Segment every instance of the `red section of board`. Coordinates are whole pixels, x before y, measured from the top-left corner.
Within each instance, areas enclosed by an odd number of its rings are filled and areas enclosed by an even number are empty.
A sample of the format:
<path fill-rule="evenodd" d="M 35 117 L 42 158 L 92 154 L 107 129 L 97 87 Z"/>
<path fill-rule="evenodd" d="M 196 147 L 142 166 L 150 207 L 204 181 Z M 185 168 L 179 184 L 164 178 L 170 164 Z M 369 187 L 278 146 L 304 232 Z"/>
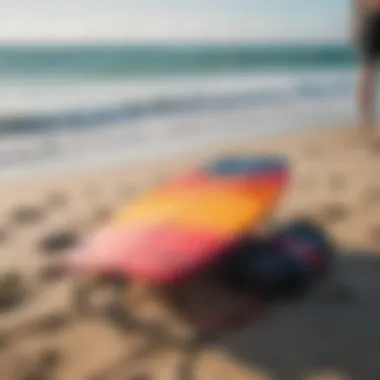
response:
<path fill-rule="evenodd" d="M 223 248 L 227 247 L 230 241 L 216 232 L 195 228 L 183 227 L 177 224 L 163 223 L 155 226 L 149 225 L 145 226 L 119 227 L 105 230 L 81 250 L 76 253 L 71 260 L 71 266 L 78 269 L 82 269 L 94 272 L 98 270 L 117 272 L 127 276 L 131 275 L 144 281 L 160 283 L 173 281 L 180 278 L 192 270 L 205 264 L 223 253 Z"/>

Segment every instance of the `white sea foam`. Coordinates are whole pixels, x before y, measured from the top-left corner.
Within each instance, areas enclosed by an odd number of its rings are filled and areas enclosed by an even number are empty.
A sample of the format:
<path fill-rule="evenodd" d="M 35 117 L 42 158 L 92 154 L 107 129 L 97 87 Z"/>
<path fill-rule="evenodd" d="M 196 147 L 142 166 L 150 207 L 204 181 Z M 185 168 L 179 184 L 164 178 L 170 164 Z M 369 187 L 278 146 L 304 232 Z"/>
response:
<path fill-rule="evenodd" d="M 0 142 L 0 172 L 3 178 L 7 176 L 22 176 L 39 172 L 95 166 L 156 155 L 172 153 L 212 140 L 286 131 L 292 128 L 312 127 L 327 123 L 346 122 L 353 119 L 353 102 L 354 76 L 352 71 L 336 72 L 330 71 L 287 75 L 283 74 L 219 76 L 128 81 L 118 82 L 67 82 L 52 81 L 6 82 L 1 86 L 0 127 L 3 131 Z"/>

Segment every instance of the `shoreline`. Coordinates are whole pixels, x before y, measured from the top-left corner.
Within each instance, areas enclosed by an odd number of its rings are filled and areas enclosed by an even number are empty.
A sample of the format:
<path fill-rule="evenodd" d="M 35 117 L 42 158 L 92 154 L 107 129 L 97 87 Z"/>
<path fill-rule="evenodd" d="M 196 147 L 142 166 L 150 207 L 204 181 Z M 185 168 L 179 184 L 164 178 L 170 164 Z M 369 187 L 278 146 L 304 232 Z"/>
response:
<path fill-rule="evenodd" d="M 279 130 L 243 132 L 236 136 L 218 137 L 202 139 L 194 136 L 194 140 L 180 146 L 176 149 L 170 149 L 166 150 L 162 148 L 157 160 L 154 159 L 154 154 L 147 155 L 143 153 L 143 149 L 136 148 L 139 153 L 130 155 L 130 158 L 121 158 L 103 162 L 104 163 L 89 159 L 86 163 L 76 167 L 72 164 L 66 165 L 63 159 L 61 164 L 56 165 L 52 168 L 47 167 L 43 167 L 21 168 L 10 168 L 8 173 L 2 176 L 4 184 L 15 184 L 19 183 L 32 182 L 36 179 L 44 181 L 55 177 L 64 178 L 76 177 L 82 174 L 105 172 L 131 166 L 137 167 L 148 166 L 155 161 L 166 163 L 177 159 L 181 160 L 184 156 L 188 158 L 199 154 L 207 156 L 207 151 L 224 150 L 229 146 L 250 148 L 243 143 L 245 140 L 254 141 L 253 146 L 257 148 L 260 145 L 265 146 L 276 145 L 277 139 L 294 140 L 298 134 L 301 140 L 306 136 L 311 139 L 315 136 L 330 132 L 347 130 L 347 134 L 353 127 L 349 125 L 342 124 L 340 125 L 325 125 L 319 128 L 305 127 L 298 126 L 289 130 L 285 129 Z M 176 145 L 174 142 L 169 145 Z"/>

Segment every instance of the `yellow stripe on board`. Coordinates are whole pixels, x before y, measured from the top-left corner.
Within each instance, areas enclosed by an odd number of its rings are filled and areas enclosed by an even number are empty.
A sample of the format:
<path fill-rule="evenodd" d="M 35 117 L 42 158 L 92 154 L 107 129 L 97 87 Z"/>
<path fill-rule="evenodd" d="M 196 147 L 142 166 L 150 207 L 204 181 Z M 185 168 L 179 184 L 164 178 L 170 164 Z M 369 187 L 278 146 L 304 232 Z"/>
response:
<path fill-rule="evenodd" d="M 251 194 L 236 192 L 219 190 L 215 188 L 211 190 L 198 192 L 190 191 L 185 193 L 171 194 L 159 192 L 146 196 L 128 206 L 118 214 L 114 222 L 118 225 L 165 220 L 177 221 L 182 225 L 194 226 L 200 228 L 209 228 L 230 234 L 238 233 L 261 214 L 261 207 L 256 197 Z"/>

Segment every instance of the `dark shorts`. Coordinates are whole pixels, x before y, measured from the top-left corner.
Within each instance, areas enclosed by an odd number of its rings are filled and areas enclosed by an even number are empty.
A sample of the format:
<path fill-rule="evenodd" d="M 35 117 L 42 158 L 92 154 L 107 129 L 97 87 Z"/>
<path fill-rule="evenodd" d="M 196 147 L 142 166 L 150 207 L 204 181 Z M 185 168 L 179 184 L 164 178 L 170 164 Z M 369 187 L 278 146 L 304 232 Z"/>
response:
<path fill-rule="evenodd" d="M 366 15 L 361 32 L 360 41 L 360 52 L 362 57 L 365 62 L 369 62 L 371 63 L 377 61 L 380 57 L 380 12 L 370 14 Z"/>

